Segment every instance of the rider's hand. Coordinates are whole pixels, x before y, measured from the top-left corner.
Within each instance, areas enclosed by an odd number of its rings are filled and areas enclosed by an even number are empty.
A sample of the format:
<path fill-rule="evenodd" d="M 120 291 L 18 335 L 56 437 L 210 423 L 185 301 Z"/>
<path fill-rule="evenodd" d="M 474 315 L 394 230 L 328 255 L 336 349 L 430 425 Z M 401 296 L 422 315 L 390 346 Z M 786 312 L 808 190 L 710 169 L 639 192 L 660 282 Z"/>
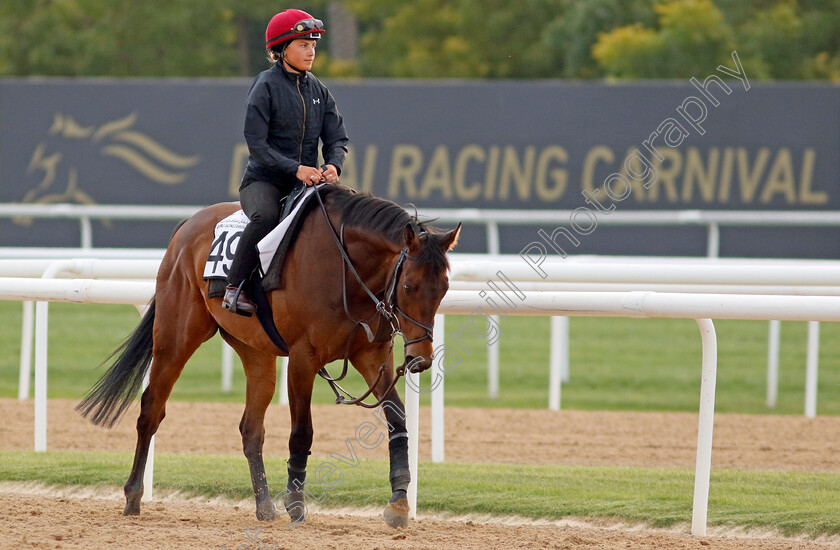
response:
<path fill-rule="evenodd" d="M 324 180 L 328 183 L 334 184 L 339 182 L 339 178 L 337 170 L 335 166 L 331 164 L 325 164 L 321 170 L 321 175 Z"/>
<path fill-rule="evenodd" d="M 300 165 L 297 170 L 296 175 L 297 179 L 303 182 L 308 186 L 311 186 L 320 182 L 322 178 L 322 172 L 318 168 Z"/>

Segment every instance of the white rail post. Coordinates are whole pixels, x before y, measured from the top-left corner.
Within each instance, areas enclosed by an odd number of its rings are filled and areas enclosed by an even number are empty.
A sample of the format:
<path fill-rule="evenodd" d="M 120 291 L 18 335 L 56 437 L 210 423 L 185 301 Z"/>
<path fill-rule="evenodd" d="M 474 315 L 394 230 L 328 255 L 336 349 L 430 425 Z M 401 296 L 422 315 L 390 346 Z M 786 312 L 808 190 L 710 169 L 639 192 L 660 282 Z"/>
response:
<path fill-rule="evenodd" d="M 816 417 L 817 403 L 817 389 L 818 369 L 819 347 L 819 330 L 820 326 L 818 321 L 808 321 L 808 341 L 806 365 L 805 411 L 805 417 L 812 418 Z"/>
<path fill-rule="evenodd" d="M 444 404 L 444 382 L 445 376 L 443 350 L 439 357 L 435 357 L 431 371 L 432 380 L 431 399 L 431 453 L 433 462 L 444 462 L 445 429 L 444 416 L 445 411 Z M 433 350 L 443 349 L 444 344 L 445 316 L 437 313 L 434 318 Z"/>
<path fill-rule="evenodd" d="M 46 451 L 47 437 L 47 390 L 48 314 L 49 302 L 37 301 L 35 307 L 36 312 L 35 327 L 35 377 L 34 400 L 34 449 L 37 453 Z"/>
<path fill-rule="evenodd" d="M 48 351 L 48 321 L 49 301 L 37 301 L 35 305 L 35 380 L 34 403 L 34 449 L 37 453 L 46 451 L 47 433 L 47 373 Z M 59 274 L 66 271 L 72 271 L 75 267 L 74 260 L 59 260 L 50 264 L 44 271 L 41 277 L 43 279 L 54 279 Z"/>
<path fill-rule="evenodd" d="M 223 340 L 222 341 L 221 368 L 221 389 L 222 393 L 229 393 L 232 391 L 233 375 L 234 349 Z"/>
<path fill-rule="evenodd" d="M 549 392 L 549 410 L 560 411 L 561 395 L 561 383 L 563 379 L 564 364 L 568 374 L 568 317 L 560 316 L 551 316 L 550 345 L 550 369 Z"/>
<path fill-rule="evenodd" d="M 717 347 L 716 334 L 713 322 L 709 319 L 696 319 L 701 334 L 702 350 L 701 388 L 700 397 L 695 483 L 692 512 L 692 522 L 691 533 L 696 536 L 706 536 L 706 530 L 710 481 L 711 460 L 717 361 Z"/>
<path fill-rule="evenodd" d="M 279 357 L 280 374 L 278 382 L 280 386 L 278 399 L 280 404 L 287 405 L 289 404 L 288 393 L 288 373 L 289 357 Z"/>
<path fill-rule="evenodd" d="M 150 441 L 147 455 L 147 459 L 144 471 L 143 480 L 143 484 L 144 492 L 141 500 L 145 502 L 153 501 L 154 460 L 155 452 L 155 435 L 152 435 Z M 148 386 L 150 381 L 150 369 L 148 369 L 144 377 L 142 391 L 144 392 Z"/>
<path fill-rule="evenodd" d="M 570 317 L 561 317 L 560 341 L 562 346 L 560 354 L 560 363 L 561 383 L 565 383 L 568 384 L 570 380 L 570 358 L 569 333 Z"/>
<path fill-rule="evenodd" d="M 487 221 L 486 223 L 488 246 L 488 253 L 492 255 L 500 255 L 500 240 L 498 223 L 495 221 Z"/>
<path fill-rule="evenodd" d="M 719 224 L 716 222 L 709 222 L 708 226 L 707 241 L 707 258 L 719 258 L 719 251 L 720 235 Z"/>
<path fill-rule="evenodd" d="M 34 302 L 30 301 L 24 301 L 22 311 L 21 351 L 18 400 L 24 400 L 29 398 L 32 361 Z"/>
<path fill-rule="evenodd" d="M 80 216 L 81 240 L 81 247 L 87 249 L 92 249 L 92 228 L 90 216 Z"/>
<path fill-rule="evenodd" d="M 498 396 L 499 388 L 499 339 L 497 338 L 495 342 L 488 342 L 488 362 L 487 366 L 488 372 L 488 397 L 495 400 Z M 500 240 L 498 223 L 495 221 L 486 221 L 488 249 L 488 253 L 492 255 L 500 255 Z M 491 315 L 489 321 L 495 324 L 500 330 L 499 315 Z"/>
<path fill-rule="evenodd" d="M 410 478 L 410 482 L 407 489 L 407 498 L 410 508 L 409 519 L 416 519 L 419 455 L 419 374 L 406 371 L 405 378 L 405 404 L 408 439 L 408 451 Z"/>
<path fill-rule="evenodd" d="M 498 398 L 499 390 L 499 345 L 500 337 L 491 342 L 488 340 L 487 348 L 488 356 L 487 370 L 488 374 L 488 397 L 492 399 Z M 487 323 L 492 323 L 500 329 L 499 315 L 490 315 Z"/>
<path fill-rule="evenodd" d="M 768 408 L 776 408 L 777 404 L 778 389 L 779 351 L 780 334 L 781 322 L 777 320 L 771 320 L 769 323 L 768 348 L 767 379 L 767 396 L 766 403 Z"/>
<path fill-rule="evenodd" d="M 154 460 L 155 450 L 155 436 L 153 435 L 150 440 L 146 463 L 143 476 L 143 486 L 144 492 L 141 500 L 145 502 L 153 501 Z M 146 390 L 150 382 L 150 365 L 149 365 L 144 376 L 141 394 Z M 149 307 L 148 305 L 137 305 L 136 307 L 140 313 L 141 317 L 144 317 Z"/>

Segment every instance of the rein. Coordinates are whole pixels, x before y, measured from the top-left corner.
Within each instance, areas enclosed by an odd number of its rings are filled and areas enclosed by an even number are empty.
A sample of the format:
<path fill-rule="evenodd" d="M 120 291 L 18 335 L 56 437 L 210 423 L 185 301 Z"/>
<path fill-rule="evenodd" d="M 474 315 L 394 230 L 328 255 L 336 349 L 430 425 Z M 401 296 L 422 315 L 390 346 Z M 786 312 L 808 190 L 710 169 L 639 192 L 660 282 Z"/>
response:
<path fill-rule="evenodd" d="M 387 395 L 396 385 L 400 377 L 404 375 L 407 368 L 411 373 L 411 366 L 404 363 L 395 369 L 395 376 L 381 398 L 371 405 L 362 401 L 368 397 L 387 371 L 389 362 L 393 355 L 394 337 L 402 332 L 397 313 L 426 331 L 422 337 L 404 342 L 405 346 L 427 339 L 432 339 L 432 329 L 406 314 L 397 303 L 397 286 L 405 259 L 410 258 L 407 247 L 402 248 L 391 278 L 391 284 L 384 301 L 377 298 L 364 282 L 353 265 L 344 245 L 344 224 L 340 229 L 341 238 L 337 234 L 330 220 L 319 191 L 316 189 L 315 193 L 331 235 L 342 257 L 342 295 L 344 311 L 348 319 L 365 331 L 369 342 L 373 342 L 375 337 L 367 322 L 355 320 L 350 313 L 347 301 L 346 271 L 347 267 L 377 308 L 374 317 L 378 312 L 391 326 L 390 342 L 388 359 L 380 365 L 377 377 L 365 393 L 358 397 L 353 397 L 336 382 L 344 379 L 348 371 L 349 348 L 355 334 L 355 329 L 348 336 L 342 371 L 338 377 L 332 378 L 324 366 L 317 373 L 327 381 L 335 394 L 337 404 L 357 405 L 372 409 L 381 405 Z"/>

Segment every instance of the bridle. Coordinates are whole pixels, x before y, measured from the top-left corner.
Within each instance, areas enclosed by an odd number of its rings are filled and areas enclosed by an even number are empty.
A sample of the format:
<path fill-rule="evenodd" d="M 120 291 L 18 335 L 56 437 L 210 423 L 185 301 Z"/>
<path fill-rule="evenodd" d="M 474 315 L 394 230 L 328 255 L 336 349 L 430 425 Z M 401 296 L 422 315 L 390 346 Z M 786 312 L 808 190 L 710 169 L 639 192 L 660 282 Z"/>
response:
<path fill-rule="evenodd" d="M 433 340 L 433 328 L 424 324 L 407 314 L 398 304 L 397 287 L 401 275 L 403 264 L 406 259 L 413 259 L 408 253 L 407 247 L 404 247 L 401 252 L 396 264 L 392 275 L 390 288 L 386 295 L 385 301 L 386 307 L 390 308 L 391 314 L 397 325 L 392 333 L 392 338 L 397 332 L 402 333 L 399 324 L 399 318 L 393 313 L 397 313 L 407 320 L 424 330 L 424 335 L 416 339 L 403 341 L 405 346 L 428 339 Z M 421 238 L 428 234 L 423 230 L 417 237 Z M 349 312 L 345 310 L 349 317 Z"/>
<path fill-rule="evenodd" d="M 362 321 L 356 321 L 350 313 L 347 300 L 346 269 L 349 270 L 374 304 L 376 310 L 374 317 L 378 314 L 390 325 L 391 332 L 388 338 L 390 343 L 388 359 L 380 365 L 377 378 L 363 395 L 354 398 L 337 383 L 345 377 L 348 371 L 349 348 L 356 331 L 351 331 L 348 337 L 342 371 L 338 377 L 332 378 L 324 366 L 317 373 L 328 382 L 336 396 L 336 404 L 354 404 L 366 408 L 376 408 L 386 399 L 386 395 L 394 388 L 400 377 L 404 375 L 406 370 L 412 373 L 416 371 L 412 368 L 418 357 L 409 364 L 404 363 L 395 369 L 395 376 L 382 398 L 373 404 L 364 403 L 364 399 L 368 397 L 387 371 L 389 362 L 393 355 L 394 337 L 398 334 L 403 334 L 400 322 L 400 316 L 424 330 L 424 334 L 418 338 L 404 341 L 404 351 L 410 345 L 427 339 L 431 341 L 433 337 L 433 326 L 428 326 L 411 317 L 399 306 L 397 292 L 400 277 L 406 259 L 414 259 L 408 252 L 408 247 L 403 247 L 389 277 L 390 284 L 386 283 L 387 289 L 384 300 L 380 300 L 367 286 L 357 272 L 346 250 L 344 242 L 344 223 L 340 228 L 340 238 L 331 222 L 320 194 L 317 189 L 315 193 L 331 234 L 342 257 L 342 296 L 344 312 L 348 319 L 365 331 L 369 342 L 374 342 L 375 336 L 368 323 L 369 319 Z M 420 224 L 421 233 L 417 236 L 422 237 L 428 235 L 424 227 Z"/>

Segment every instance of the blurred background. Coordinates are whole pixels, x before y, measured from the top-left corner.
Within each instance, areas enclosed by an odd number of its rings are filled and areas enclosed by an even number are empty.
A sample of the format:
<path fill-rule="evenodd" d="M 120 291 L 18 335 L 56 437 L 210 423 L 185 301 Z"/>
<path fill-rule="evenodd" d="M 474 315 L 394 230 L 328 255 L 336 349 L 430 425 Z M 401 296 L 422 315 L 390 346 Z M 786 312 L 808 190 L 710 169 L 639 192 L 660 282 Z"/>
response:
<path fill-rule="evenodd" d="M 352 144 L 341 182 L 423 211 L 449 211 L 440 226 L 466 221 L 457 252 L 518 254 L 535 242 L 557 254 L 543 236 L 565 227 L 576 238 L 555 240 L 570 256 L 591 254 L 750 258 L 840 259 L 840 0 L 459 0 L 369 0 L 276 2 L 220 0 L 0 0 L 0 213 L 0 248 L 18 250 L 33 247 L 164 249 L 181 212 L 145 219 L 170 207 L 194 208 L 236 198 L 247 153 L 242 131 L 246 95 L 255 75 L 270 66 L 263 47 L 265 27 L 272 14 L 293 6 L 326 22 L 313 72 L 329 86 L 346 121 Z M 697 341 L 694 322 L 575 319 L 572 324 L 572 390 L 564 395 L 564 407 L 696 410 L 697 358 L 668 344 Z M 93 320 L 74 320 L 78 305 L 54 304 L 55 326 L 67 326 L 70 349 L 54 346 L 64 363 L 51 367 L 51 395 L 78 398 L 96 377 L 92 369 L 135 324 L 137 315 L 130 307 L 119 325 L 106 306 L 86 306 Z M 721 387 L 748 388 L 718 395 L 722 411 L 763 412 L 766 324 L 730 322 L 721 340 Z M 509 321 L 501 358 L 517 367 L 503 370 L 500 406 L 546 406 L 549 326 L 541 320 Z M 469 345 L 478 351 L 448 387 L 447 400 L 468 406 L 486 402 L 485 352 L 478 338 Z M 801 411 L 804 323 L 782 332 L 790 342 L 778 411 Z M 237 368 L 234 393 L 219 394 L 216 346 L 205 359 L 204 382 L 178 384 L 177 398 L 240 400 L 244 382 Z M 634 180 L 628 196 L 605 201 L 604 185 L 614 173 L 629 178 L 626 159 L 638 150 L 658 175 L 654 185 Z M 81 222 L 73 217 L 34 217 L 13 208 L 66 205 L 103 208 L 106 213 Z M 14 395 L 17 383 L 16 330 L 3 336 L 3 396 Z M 133 220 L 115 217 L 116 206 L 145 207 Z M 666 144 L 663 129 L 678 122 L 685 131 Z M 820 378 L 824 391 L 840 389 L 836 376 Z M 632 225 L 606 223 L 628 214 L 639 215 Z M 9 303 L 10 325 L 16 327 L 19 304 Z M 828 413 L 837 414 L 840 401 L 827 395 Z M 676 386 L 684 389 L 678 406 L 671 401 Z M 693 109 L 694 125 L 679 114 Z M 88 339 L 78 336 L 80 326 L 89 327 Z M 587 199 L 601 190 L 599 206 Z"/>
<path fill-rule="evenodd" d="M 524 0 L 518 3 L 480 0 L 399 2 L 391 0 L 302 1 L 290 5 L 268 1 L 180 0 L 133 2 L 118 0 L 4 0 L 0 5 L 0 202 L 199 206 L 238 198 L 237 190 L 247 156 L 242 131 L 245 97 L 255 74 L 269 67 L 263 46 L 266 22 L 287 6 L 301 8 L 324 20 L 327 31 L 312 71 L 329 86 L 347 123 L 352 148 L 341 180 L 344 184 L 422 209 L 473 209 L 472 217 L 443 216 L 445 225 L 466 220 L 460 251 L 519 253 L 543 229 L 549 234 L 581 207 L 597 218 L 598 231 L 577 231 L 578 242 L 563 242 L 565 253 L 821 258 L 840 258 L 840 232 L 832 221 L 802 222 L 801 213 L 840 211 L 840 87 L 840 0 Z M 590 199 L 614 173 L 627 177 L 627 157 L 640 150 L 658 176 L 655 186 L 632 181 L 632 193 L 601 208 L 650 214 L 631 228 L 614 226 Z M 0 217 L 0 243 L 6 246 L 79 246 L 78 221 Z M 92 224 L 93 246 L 163 247 L 174 223 L 96 219 Z M 664 230 L 660 220 L 684 210 L 730 212 L 730 221 L 674 222 Z M 737 212 L 762 213 L 793 210 L 801 221 L 749 226 Z M 489 209 L 507 210 L 519 223 L 478 220 Z M 678 121 L 684 134 L 669 144 L 663 141 L 669 121 Z M 680 108 L 702 119 L 696 124 L 679 115 Z"/>
<path fill-rule="evenodd" d="M 124 0 L 4 0 L 0 6 L 0 76 L 247 77 L 266 66 L 261 46 L 267 20 L 286 7 L 298 7 L 324 20 L 328 32 L 320 49 L 316 73 L 324 77 L 384 78 L 557 79 L 686 79 L 726 63 L 735 48 L 753 79 L 840 81 L 840 3 L 836 0 L 590 0 L 527 0 L 517 3 L 496 0 L 422 1 L 402 2 L 391 0 L 299 1 L 291 5 L 261 0 L 151 0 L 141 3 Z"/>

